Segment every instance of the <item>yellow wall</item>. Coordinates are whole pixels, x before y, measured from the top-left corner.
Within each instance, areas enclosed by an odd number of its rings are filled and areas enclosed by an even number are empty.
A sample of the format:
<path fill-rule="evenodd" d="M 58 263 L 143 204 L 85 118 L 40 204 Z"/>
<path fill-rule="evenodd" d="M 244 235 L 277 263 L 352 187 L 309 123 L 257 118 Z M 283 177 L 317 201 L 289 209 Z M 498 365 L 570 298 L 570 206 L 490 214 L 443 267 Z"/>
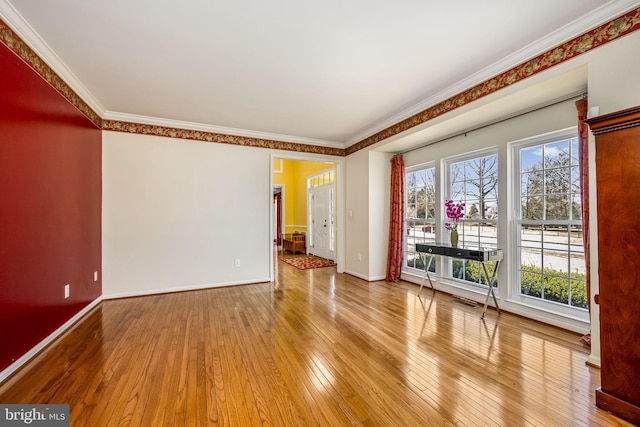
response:
<path fill-rule="evenodd" d="M 310 176 L 335 167 L 335 165 L 322 162 L 303 161 L 283 159 L 274 159 L 274 166 L 273 181 L 274 185 L 283 185 L 285 197 L 285 216 L 283 233 L 291 233 L 295 231 L 306 231 L 307 220 L 306 179 Z"/>

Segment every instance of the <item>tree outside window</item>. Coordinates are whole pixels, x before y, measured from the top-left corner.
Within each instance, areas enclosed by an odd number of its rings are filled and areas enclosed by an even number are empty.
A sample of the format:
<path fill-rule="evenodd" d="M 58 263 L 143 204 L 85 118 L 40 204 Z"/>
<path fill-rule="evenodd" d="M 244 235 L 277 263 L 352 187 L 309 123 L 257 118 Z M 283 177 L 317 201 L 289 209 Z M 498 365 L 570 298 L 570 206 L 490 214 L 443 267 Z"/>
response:
<path fill-rule="evenodd" d="M 583 246 L 578 151 L 578 139 L 573 137 L 518 148 L 520 168 L 519 172 L 520 182 L 519 190 L 520 214 L 517 222 L 519 242 L 520 264 L 519 268 L 520 292 L 523 296 L 583 309 L 587 309 L 586 280 L 586 269 Z"/>
<path fill-rule="evenodd" d="M 492 153 L 449 163 L 450 179 L 450 199 L 457 203 L 464 202 L 466 209 L 465 216 L 460 220 L 458 228 L 461 245 L 480 247 L 497 248 L 498 194 L 498 156 Z M 452 263 L 452 277 L 474 283 L 486 283 L 486 279 L 482 273 L 482 267 L 477 261 L 454 259 Z M 487 265 L 492 269 L 492 265 Z"/>
<path fill-rule="evenodd" d="M 405 222 L 406 228 L 405 251 L 405 267 L 425 270 L 425 261 L 429 263 L 428 258 L 424 258 L 415 251 L 415 243 L 435 242 L 435 168 L 422 166 L 411 170 L 406 173 L 406 197 Z M 435 271 L 435 263 L 431 263 L 430 271 Z"/>

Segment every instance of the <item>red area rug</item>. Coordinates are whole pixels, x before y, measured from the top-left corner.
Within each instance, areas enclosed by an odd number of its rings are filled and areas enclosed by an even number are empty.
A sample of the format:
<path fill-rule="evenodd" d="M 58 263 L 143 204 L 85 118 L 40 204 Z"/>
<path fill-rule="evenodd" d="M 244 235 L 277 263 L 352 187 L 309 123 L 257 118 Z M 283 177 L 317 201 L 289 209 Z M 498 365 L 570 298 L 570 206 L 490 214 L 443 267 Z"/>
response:
<path fill-rule="evenodd" d="M 336 264 L 332 261 L 321 258 L 311 255 L 303 255 L 305 256 L 288 257 L 284 257 L 280 258 L 280 260 L 295 267 L 299 269 L 308 269 L 335 266 Z"/>

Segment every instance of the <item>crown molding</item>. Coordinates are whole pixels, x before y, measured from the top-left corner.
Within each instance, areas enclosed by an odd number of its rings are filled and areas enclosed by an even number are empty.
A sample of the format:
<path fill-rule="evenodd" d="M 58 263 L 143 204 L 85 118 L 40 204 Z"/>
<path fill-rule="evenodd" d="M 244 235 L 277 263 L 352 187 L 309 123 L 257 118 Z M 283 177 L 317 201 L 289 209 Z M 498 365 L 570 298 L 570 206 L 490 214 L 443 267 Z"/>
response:
<path fill-rule="evenodd" d="M 370 128 L 355 135 L 345 142 L 344 149 L 421 112 L 466 90 L 490 79 L 495 76 L 513 68 L 520 64 L 570 40 L 575 37 L 618 17 L 640 6 L 640 0 L 613 0 L 602 6 L 571 22 L 540 39 L 507 56 L 493 64 L 473 74 L 468 77 L 380 122 Z"/>
<path fill-rule="evenodd" d="M 262 148 L 303 153 L 337 156 L 344 157 L 346 153 L 344 149 L 305 144 L 276 140 L 217 133 L 205 131 L 137 123 L 104 119 L 102 127 L 103 131 L 110 131 L 163 137 L 204 142 L 229 144 L 238 146 Z"/>
<path fill-rule="evenodd" d="M 33 52 L 36 55 L 61 79 L 99 116 L 103 115 L 105 110 L 98 100 L 89 91 L 66 65 L 22 16 L 7 0 L 0 0 L 0 18 Z"/>
<path fill-rule="evenodd" d="M 250 139 L 256 139 L 285 142 L 289 143 L 311 145 L 340 149 L 344 148 L 343 143 L 323 140 L 286 135 L 262 132 L 198 123 L 169 119 L 109 111 L 106 111 L 103 116 L 104 120 L 150 125 L 165 128 L 190 130 L 222 135 L 235 136 Z"/>
<path fill-rule="evenodd" d="M 45 41 L 13 6 L 6 0 L 0 0 L 0 18 L 31 51 L 38 57 L 73 91 L 102 119 L 107 120 L 150 125 L 165 128 L 192 130 L 215 134 L 244 137 L 248 139 L 265 140 L 333 148 L 341 150 L 345 147 L 342 142 L 337 142 L 286 135 L 268 133 L 175 120 L 107 111 L 102 105 L 57 55 Z"/>
<path fill-rule="evenodd" d="M 270 141 L 288 146 L 292 144 L 325 147 L 331 151 L 348 149 L 347 153 L 357 151 L 380 139 L 383 133 L 388 137 L 399 129 L 413 126 L 420 121 L 427 111 L 476 87 L 503 73 L 514 70 L 525 62 L 561 45 L 572 38 L 584 33 L 640 6 L 640 0 L 613 0 L 527 46 L 445 89 L 357 134 L 344 143 L 286 135 L 269 133 L 161 118 L 106 111 L 102 105 L 81 82 L 31 26 L 7 0 L 0 0 L 0 18 L 28 48 L 56 74 L 76 94 L 69 94 L 67 90 L 62 90 L 76 106 L 84 102 L 98 117 L 88 114 L 96 123 L 102 119 L 115 122 L 134 123 L 168 129 L 183 129 L 215 135 L 234 137 L 247 141 L 253 140 Z M 57 85 L 51 82 L 48 75 L 40 71 L 41 75 L 58 90 Z M 467 104 L 472 99 L 464 99 Z M 414 125 L 404 123 L 411 121 Z"/>
<path fill-rule="evenodd" d="M 345 148 L 346 156 L 351 154 L 441 116 L 486 96 L 494 93 L 548 69 L 572 59 L 635 31 L 640 30 L 640 7 L 639 7 L 602 24 L 584 33 L 580 34 L 563 44 L 556 46 L 537 56 L 483 82 L 453 96 L 358 142 Z"/>

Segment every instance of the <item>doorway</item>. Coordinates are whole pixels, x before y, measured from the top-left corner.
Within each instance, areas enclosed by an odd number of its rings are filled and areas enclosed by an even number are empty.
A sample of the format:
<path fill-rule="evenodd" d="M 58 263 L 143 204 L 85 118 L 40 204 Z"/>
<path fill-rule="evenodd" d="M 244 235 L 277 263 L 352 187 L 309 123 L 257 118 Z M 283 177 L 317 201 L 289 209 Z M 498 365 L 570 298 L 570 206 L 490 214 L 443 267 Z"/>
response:
<path fill-rule="evenodd" d="M 344 231 L 339 226 L 344 223 L 344 184 L 339 178 L 343 176 L 344 160 L 333 156 L 306 155 L 303 153 L 283 155 L 271 155 L 271 221 L 271 247 L 278 239 L 278 234 L 283 235 L 295 233 L 305 233 L 308 252 L 335 261 L 339 273 L 343 273 Z M 278 201 L 274 197 L 281 187 L 281 228 L 278 232 L 278 215 L 275 204 Z M 310 187 L 314 187 L 314 204 L 316 211 L 312 216 L 310 210 L 312 205 L 308 201 Z M 314 220 L 318 220 L 316 230 L 311 227 L 310 214 Z M 273 280 L 273 258 L 272 260 L 271 280 Z M 277 256 L 278 252 L 271 250 L 272 256 Z M 311 250 L 309 240 L 313 238 Z M 325 174 L 331 170 L 330 176 Z M 327 227 L 323 227 L 326 220 Z M 308 179 L 312 180 L 310 185 Z"/>

